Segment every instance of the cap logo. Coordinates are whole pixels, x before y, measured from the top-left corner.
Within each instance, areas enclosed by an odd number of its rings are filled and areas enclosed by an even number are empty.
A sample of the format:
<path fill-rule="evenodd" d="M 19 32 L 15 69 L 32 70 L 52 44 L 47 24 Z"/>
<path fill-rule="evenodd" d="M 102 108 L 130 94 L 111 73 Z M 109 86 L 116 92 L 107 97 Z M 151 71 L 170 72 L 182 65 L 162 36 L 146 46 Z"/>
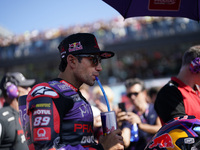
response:
<path fill-rule="evenodd" d="M 66 53 L 65 48 L 64 50 L 64 46 L 62 46 L 61 49 L 61 54 L 62 58 L 64 58 Z"/>
<path fill-rule="evenodd" d="M 71 44 L 69 44 L 69 48 L 68 51 L 71 52 L 79 50 L 82 50 L 83 49 L 83 45 L 82 47 L 81 42 L 75 42 Z"/>
<path fill-rule="evenodd" d="M 99 48 L 96 38 L 94 38 L 96 45 L 95 44 L 94 48 L 98 48 L 99 50 Z"/>
<path fill-rule="evenodd" d="M 101 56 L 107 58 L 105 57 L 109 57 L 113 56 L 109 53 L 105 53 L 101 54 Z"/>
<path fill-rule="evenodd" d="M 61 53 L 65 51 L 64 46 L 62 46 L 61 49 Z"/>

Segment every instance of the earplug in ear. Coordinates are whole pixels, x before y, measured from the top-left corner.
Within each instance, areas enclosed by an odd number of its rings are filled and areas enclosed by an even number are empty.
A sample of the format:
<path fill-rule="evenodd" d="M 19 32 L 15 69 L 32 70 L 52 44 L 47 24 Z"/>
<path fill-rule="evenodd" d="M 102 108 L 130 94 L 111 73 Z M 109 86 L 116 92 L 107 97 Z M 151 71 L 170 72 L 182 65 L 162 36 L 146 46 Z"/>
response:
<path fill-rule="evenodd" d="M 192 62 L 191 60 L 190 68 L 190 71 L 193 73 L 199 73 L 200 71 L 200 57 L 195 58 Z"/>
<path fill-rule="evenodd" d="M 9 83 L 6 83 L 6 88 L 7 96 L 11 99 L 17 98 L 19 94 L 17 86 L 11 83 L 11 82 L 7 82 Z"/>

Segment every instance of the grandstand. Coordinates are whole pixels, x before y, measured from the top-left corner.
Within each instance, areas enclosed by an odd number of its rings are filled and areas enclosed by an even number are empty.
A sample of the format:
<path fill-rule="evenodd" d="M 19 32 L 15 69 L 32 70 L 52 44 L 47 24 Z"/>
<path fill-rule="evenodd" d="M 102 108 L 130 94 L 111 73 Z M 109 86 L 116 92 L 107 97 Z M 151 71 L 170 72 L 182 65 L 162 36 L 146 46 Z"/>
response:
<path fill-rule="evenodd" d="M 8 40 L 0 40 L 0 77 L 7 71 L 20 71 L 32 78 L 37 78 L 37 82 L 46 81 L 57 76 L 59 60 L 59 54 L 57 48 L 60 41 L 65 37 L 70 34 L 78 32 L 90 32 L 95 34 L 99 43 L 101 48 L 106 50 L 110 50 L 116 53 L 116 56 L 112 59 L 105 60 L 102 63 L 104 69 L 100 76 L 102 83 L 107 84 L 115 84 L 121 82 L 130 77 L 139 77 L 143 79 L 151 79 L 167 77 L 177 73 L 181 63 L 182 52 L 193 44 L 200 44 L 200 24 L 192 20 L 181 18 L 155 18 L 151 17 L 147 18 L 143 17 L 144 18 L 132 19 L 128 19 L 124 22 L 118 18 L 105 22 L 101 21 L 86 25 L 69 27 L 65 29 L 60 29 L 44 31 L 45 32 L 31 31 L 23 35 L 13 36 Z"/>

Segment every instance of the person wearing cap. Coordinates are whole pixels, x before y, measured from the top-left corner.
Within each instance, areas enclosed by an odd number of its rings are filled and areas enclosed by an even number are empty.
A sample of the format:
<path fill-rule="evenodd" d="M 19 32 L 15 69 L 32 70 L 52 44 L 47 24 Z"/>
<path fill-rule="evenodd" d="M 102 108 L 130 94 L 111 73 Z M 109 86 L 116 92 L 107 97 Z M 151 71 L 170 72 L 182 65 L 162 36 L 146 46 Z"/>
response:
<path fill-rule="evenodd" d="M 18 98 L 23 95 L 26 95 L 31 89 L 30 85 L 31 86 L 35 83 L 35 79 L 26 79 L 22 73 L 18 72 L 7 72 L 3 77 L 0 84 L 0 88 L 2 92 L 2 94 L 5 100 L 5 102 L 3 106 L 0 110 L 0 150 L 28 150 L 28 146 L 26 142 L 26 141 L 19 116 L 18 102 Z"/>
<path fill-rule="evenodd" d="M 105 150 L 124 149 L 123 140 L 120 129 L 115 130 L 106 136 L 102 136 L 99 144 L 95 143 L 93 132 L 93 116 L 91 107 L 87 100 L 83 96 L 79 90 L 80 86 L 84 83 L 90 86 L 93 86 L 95 82 L 95 77 L 98 77 L 100 72 L 102 69 L 101 60 L 113 57 L 115 53 L 108 51 L 102 51 L 100 50 L 96 39 L 94 35 L 89 33 L 76 33 L 78 34 L 73 34 L 67 37 L 60 43 L 58 47 L 61 57 L 61 61 L 59 67 L 60 72 L 57 78 L 53 79 L 48 82 L 40 83 L 34 86 L 27 96 L 27 112 L 30 122 L 30 131 L 32 143 L 29 144 L 29 150 L 39 149 L 49 149 L 53 150 L 57 149 L 68 150 L 87 150 L 91 149 L 96 150 Z"/>

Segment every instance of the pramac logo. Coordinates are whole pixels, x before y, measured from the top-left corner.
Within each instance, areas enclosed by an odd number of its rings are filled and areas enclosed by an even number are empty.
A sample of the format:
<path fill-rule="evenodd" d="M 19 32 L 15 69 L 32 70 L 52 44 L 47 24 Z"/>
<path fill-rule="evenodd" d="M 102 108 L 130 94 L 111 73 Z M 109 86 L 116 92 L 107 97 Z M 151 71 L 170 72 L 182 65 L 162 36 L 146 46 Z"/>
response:
<path fill-rule="evenodd" d="M 42 137 L 40 138 L 45 137 L 46 133 L 46 131 L 42 128 L 40 128 L 37 132 L 38 137 Z"/>
<path fill-rule="evenodd" d="M 51 129 L 49 127 L 46 127 L 42 128 L 35 128 L 34 131 L 34 141 L 38 141 L 51 140 Z"/>
<path fill-rule="evenodd" d="M 153 10 L 156 11 L 154 10 L 163 11 L 179 11 L 181 0 L 149 0 L 149 10 Z"/>

